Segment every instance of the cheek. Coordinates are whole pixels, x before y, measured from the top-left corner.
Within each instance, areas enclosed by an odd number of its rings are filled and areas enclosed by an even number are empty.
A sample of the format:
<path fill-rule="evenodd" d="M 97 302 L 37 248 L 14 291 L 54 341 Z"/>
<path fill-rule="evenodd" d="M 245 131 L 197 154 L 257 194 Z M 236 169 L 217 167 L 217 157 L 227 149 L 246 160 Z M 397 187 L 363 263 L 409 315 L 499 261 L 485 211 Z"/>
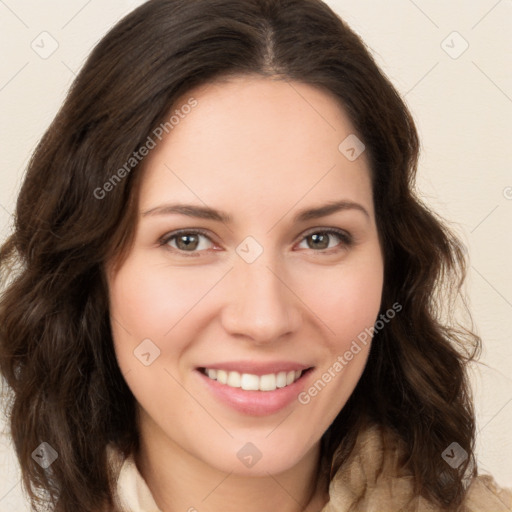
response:
<path fill-rule="evenodd" d="M 337 292 L 329 292 L 326 296 L 324 306 L 332 324 L 332 328 L 336 334 L 340 335 L 339 340 L 342 343 L 347 341 L 347 337 L 352 339 L 367 328 L 373 326 L 380 308 L 383 282 L 380 272 L 364 271 L 360 273 L 355 272 L 346 277 Z"/>
<path fill-rule="evenodd" d="M 383 269 L 378 259 L 368 259 L 368 265 L 361 263 L 348 266 L 344 269 L 316 281 L 309 296 L 312 301 L 316 301 L 312 309 L 317 311 L 323 325 L 325 348 L 324 357 L 316 375 L 316 379 L 298 396 L 299 403 L 307 407 L 312 418 L 316 416 L 328 419 L 327 427 L 343 408 L 356 386 L 364 369 L 370 349 L 373 329 L 380 309 L 383 281 Z"/>
<path fill-rule="evenodd" d="M 306 303 L 316 315 L 328 335 L 331 350 L 343 350 L 359 334 L 374 325 L 380 309 L 383 284 L 383 266 L 378 246 L 358 257 L 325 271 L 318 271 L 307 279 L 301 278 L 301 295 Z"/>
<path fill-rule="evenodd" d="M 119 366 L 129 386 L 141 404 L 147 396 L 156 396 L 163 380 L 171 378 L 165 371 L 175 366 L 176 362 L 181 361 L 201 322 L 211 315 L 211 310 L 203 311 L 205 301 L 201 301 L 219 280 L 219 271 L 195 266 L 171 268 L 161 263 L 153 263 L 150 258 L 140 255 L 132 255 L 109 283 L 111 324 L 115 351 Z M 144 356 L 149 352 L 150 366 L 145 366 Z"/>
<path fill-rule="evenodd" d="M 207 277 L 193 268 L 180 268 L 167 269 L 161 265 L 152 265 L 135 259 L 126 263 L 111 284 L 111 315 L 128 330 L 134 339 L 152 338 L 161 339 L 196 305 L 212 285 L 214 276 Z"/>

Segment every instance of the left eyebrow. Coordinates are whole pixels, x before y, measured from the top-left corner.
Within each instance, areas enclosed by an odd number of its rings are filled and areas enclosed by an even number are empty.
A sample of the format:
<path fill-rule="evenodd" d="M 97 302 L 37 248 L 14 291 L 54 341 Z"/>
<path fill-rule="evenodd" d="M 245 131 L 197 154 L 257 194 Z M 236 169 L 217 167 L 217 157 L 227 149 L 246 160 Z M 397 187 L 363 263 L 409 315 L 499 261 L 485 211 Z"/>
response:
<path fill-rule="evenodd" d="M 370 220 L 370 216 L 368 212 L 361 204 L 352 201 L 344 200 L 340 201 L 332 202 L 322 206 L 314 208 L 300 210 L 294 217 L 294 222 L 304 222 L 313 219 L 315 219 L 330 215 L 339 211 L 356 210 L 362 212 Z"/>

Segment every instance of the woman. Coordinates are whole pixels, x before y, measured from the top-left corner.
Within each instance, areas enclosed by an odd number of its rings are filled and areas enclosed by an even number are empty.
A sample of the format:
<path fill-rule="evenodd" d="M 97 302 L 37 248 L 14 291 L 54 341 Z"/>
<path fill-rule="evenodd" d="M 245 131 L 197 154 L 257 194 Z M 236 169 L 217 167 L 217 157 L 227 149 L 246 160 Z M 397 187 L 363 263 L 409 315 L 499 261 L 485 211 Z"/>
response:
<path fill-rule="evenodd" d="M 465 365 L 479 353 L 479 337 L 441 320 L 447 286 L 456 294 L 465 274 L 462 245 L 413 193 L 419 141 L 410 113 L 356 35 L 322 2 L 315 0 L 151 0 L 118 23 L 96 47 L 75 82 L 61 110 L 35 152 L 18 199 L 15 231 L 0 252 L 2 270 L 13 268 L 0 307 L 0 369 L 12 389 L 11 428 L 25 483 L 35 507 L 52 503 L 57 511 L 281 511 L 512 510 L 511 493 L 497 488 L 491 477 L 478 476 L 474 455 L 475 423 Z"/>

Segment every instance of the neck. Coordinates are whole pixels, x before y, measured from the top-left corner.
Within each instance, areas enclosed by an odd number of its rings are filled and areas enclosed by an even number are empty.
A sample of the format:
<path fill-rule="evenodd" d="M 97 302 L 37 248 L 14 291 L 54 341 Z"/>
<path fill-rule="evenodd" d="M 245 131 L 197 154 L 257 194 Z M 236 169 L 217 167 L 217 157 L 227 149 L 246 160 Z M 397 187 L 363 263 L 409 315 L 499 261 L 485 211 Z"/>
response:
<path fill-rule="evenodd" d="M 144 424 L 140 430 L 140 449 L 135 455 L 135 462 L 147 484 L 161 512 L 237 512 L 241 510 L 248 512 L 320 512 L 329 499 L 326 490 L 326 478 L 320 474 L 320 443 L 316 444 L 295 466 L 278 474 L 256 477 L 223 472 L 201 460 L 165 436 L 165 443 L 160 442 L 163 433 L 153 424 Z"/>

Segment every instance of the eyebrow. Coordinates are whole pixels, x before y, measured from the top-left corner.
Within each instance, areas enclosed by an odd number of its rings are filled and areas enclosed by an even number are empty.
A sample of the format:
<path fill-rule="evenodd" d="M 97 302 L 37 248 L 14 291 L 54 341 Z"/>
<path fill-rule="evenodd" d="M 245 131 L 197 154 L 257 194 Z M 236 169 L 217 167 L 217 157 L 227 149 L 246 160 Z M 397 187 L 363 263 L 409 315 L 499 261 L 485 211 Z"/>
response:
<path fill-rule="evenodd" d="M 166 204 L 158 206 L 142 212 L 142 216 L 166 215 L 177 214 L 198 218 L 221 222 L 228 224 L 232 222 L 232 217 L 225 212 L 205 206 L 189 204 Z M 331 202 L 324 205 L 312 208 L 304 209 L 297 212 L 293 218 L 294 222 L 304 222 L 310 220 L 324 217 L 340 211 L 354 210 L 362 212 L 370 220 L 369 212 L 360 204 L 352 201 L 344 200 Z"/>

